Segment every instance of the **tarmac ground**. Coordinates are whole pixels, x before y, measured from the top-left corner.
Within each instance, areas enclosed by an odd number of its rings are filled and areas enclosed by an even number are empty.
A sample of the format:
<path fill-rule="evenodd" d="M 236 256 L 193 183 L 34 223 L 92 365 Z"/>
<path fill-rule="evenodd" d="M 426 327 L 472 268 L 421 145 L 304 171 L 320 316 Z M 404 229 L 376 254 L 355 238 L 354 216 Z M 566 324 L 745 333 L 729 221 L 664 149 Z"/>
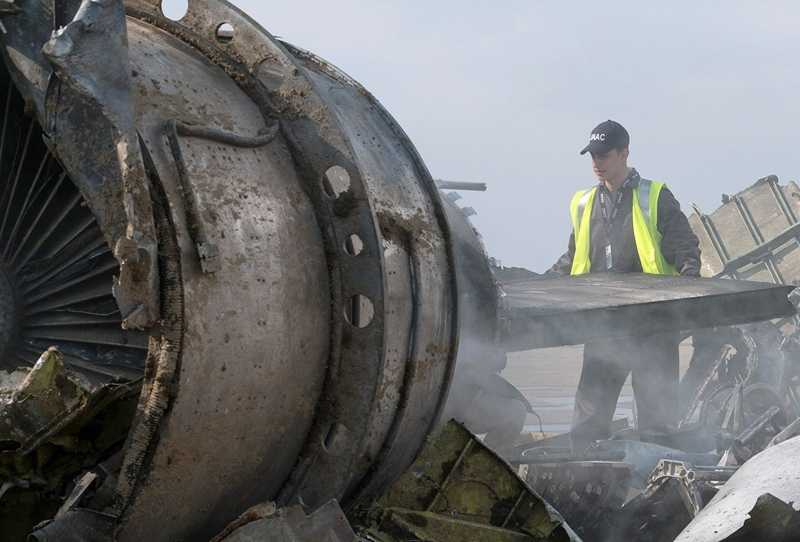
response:
<path fill-rule="evenodd" d="M 543 429 L 545 433 L 562 433 L 569 430 L 575 394 L 581 371 L 583 345 L 517 352 L 509 354 L 507 367 L 501 374 L 522 392 L 542 419 Z M 633 424 L 633 394 L 629 377 L 623 388 L 618 401 L 615 419 L 625 417 Z M 681 376 L 686 369 L 692 354 L 691 338 L 680 344 Z M 539 420 L 533 415 L 529 413 L 526 423 L 526 432 L 539 432 Z"/>

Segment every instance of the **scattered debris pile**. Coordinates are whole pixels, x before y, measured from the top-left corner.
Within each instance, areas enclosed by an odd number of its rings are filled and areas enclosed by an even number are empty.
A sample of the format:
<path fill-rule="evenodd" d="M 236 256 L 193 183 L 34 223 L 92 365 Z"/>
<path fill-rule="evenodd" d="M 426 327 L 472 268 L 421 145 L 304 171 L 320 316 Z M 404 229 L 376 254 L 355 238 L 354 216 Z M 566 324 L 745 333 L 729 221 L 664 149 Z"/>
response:
<path fill-rule="evenodd" d="M 271 502 L 255 507 L 244 514 L 211 542 L 245 542 L 265 540 L 284 542 L 327 540 L 334 542 L 366 541 L 379 542 L 433 541 L 440 542 L 480 541 L 491 542 L 581 542 L 555 510 L 528 487 L 512 468 L 459 423 L 451 421 L 430 437 L 415 461 L 399 479 L 371 505 L 358 507 L 349 511 L 353 531 L 336 500 L 330 501 L 309 515 L 299 506 L 277 508 Z"/>
<path fill-rule="evenodd" d="M 469 341 L 526 348 L 585 343 L 590 325 L 617 316 L 636 334 L 642 325 L 703 327 L 783 317 L 789 286 L 767 287 L 700 279 L 592 277 L 560 282 L 516 270 L 507 292 L 499 291 L 466 207 L 451 218 L 424 163 L 403 130 L 369 92 L 327 61 L 274 37 L 225 0 L 189 2 L 187 16 L 173 21 L 156 0 L 0 2 L 0 205 L 0 317 L 0 361 L 34 367 L 11 377 L 0 402 L 0 520 L 3 541 L 22 539 L 43 518 L 32 540 L 206 541 L 249 509 L 226 536 L 237 542 L 265 533 L 348 539 L 337 501 L 363 536 L 375 540 L 567 540 L 576 538 L 556 513 L 467 431 L 451 424 L 406 470 L 441 417 L 452 382 L 468 372 L 461 350 Z M 798 412 L 783 401 L 795 384 L 777 389 L 763 378 L 764 356 L 732 344 L 728 357 L 697 369 L 696 404 L 680 433 L 665 441 L 630 434 L 589 451 L 590 458 L 560 458 L 549 479 L 602 457 L 611 474 L 597 506 L 624 509 L 632 491 L 651 503 L 666 480 L 746 460 L 767 443 L 792 437 Z M 779 259 L 792 260 L 781 243 L 792 241 L 798 211 L 796 197 L 780 192 L 776 200 L 789 228 L 752 228 L 752 213 L 740 212 L 756 246 L 720 251 L 726 273 L 756 256 L 777 282 L 789 284 Z M 524 405 L 490 369 L 471 381 L 473 394 L 507 399 L 524 416 Z M 580 516 L 579 501 L 574 507 L 577 525 L 586 533 L 613 515 Z M 599 490 L 576 474 L 565 486 L 589 496 Z M 469 183 L 441 183 L 441 189 L 483 189 Z M 661 464 L 658 481 L 649 475 L 665 457 L 682 465 Z M 552 487 L 547 494 L 574 512 Z M 762 183 L 764 197 L 775 191 L 775 183 Z M 702 309 L 716 296 L 717 313 Z M 737 209 L 747 209 L 747 197 L 736 198 Z"/>
<path fill-rule="evenodd" d="M 756 324 L 702 329 L 691 332 L 694 350 L 690 365 L 681 382 L 681 420 L 675 433 L 668 435 L 640 434 L 627 427 L 618 430 L 610 440 L 599 442 L 581 454 L 574 454 L 563 436 L 542 440 L 518 449 L 515 458 L 532 487 L 548 500 L 586 541 L 635 540 L 672 541 L 753 540 L 793 540 L 800 537 L 798 515 L 791 503 L 800 501 L 800 473 L 794 474 L 800 429 L 800 322 L 796 316 Z M 723 196 L 723 205 L 709 216 L 696 209 L 690 219 L 703 247 L 703 273 L 706 277 L 755 280 L 784 285 L 800 285 L 800 188 L 793 182 L 782 187 L 775 176 L 766 177 L 734 196 Z M 796 309 L 800 304 L 796 290 L 789 297 Z"/>
<path fill-rule="evenodd" d="M 382 542 L 399 542 L 407 540 L 453 540 L 516 541 L 532 540 L 565 541 L 576 538 L 559 515 L 521 480 L 510 466 L 460 424 L 450 421 L 436 437 L 430 439 L 411 467 L 368 509 L 356 514 L 368 535 Z"/>
<path fill-rule="evenodd" d="M 731 487 L 750 488 L 750 482 L 739 482 L 751 476 L 760 480 L 759 490 L 749 489 L 750 503 L 732 518 L 729 510 L 722 523 L 733 527 L 728 534 L 742 524 L 759 496 L 770 493 L 788 503 L 800 501 L 800 471 L 796 476 L 788 472 L 796 468 L 795 454 L 788 448 L 800 446 L 800 438 L 794 438 L 800 431 L 800 413 L 793 412 L 796 421 L 786 426 L 787 412 L 783 406 L 760 402 L 742 392 L 749 388 L 741 382 L 721 400 L 718 392 L 703 393 L 701 401 L 714 401 L 717 414 L 687 425 L 673 435 L 644 435 L 628 429 L 619 430 L 610 440 L 598 442 L 581 454 L 573 454 L 562 436 L 541 440 L 521 451 L 515 459 L 531 486 L 558 511 L 585 541 L 637 540 L 670 541 L 703 517 L 703 513 L 724 500 L 718 495 L 731 493 Z M 784 482 L 765 483 L 765 468 L 783 474 Z M 796 523 L 787 519 L 785 529 L 796 529 Z M 702 540 L 686 536 L 682 540 Z M 712 537 L 703 540 L 723 540 Z"/>
<path fill-rule="evenodd" d="M 210 542 L 257 542 L 267 540 L 278 542 L 302 542 L 318 540 L 328 542 L 355 542 L 357 538 L 336 500 L 331 500 L 308 516 L 300 505 L 279 508 L 272 502 L 257 505 L 248 510 Z"/>
<path fill-rule="evenodd" d="M 0 393 L 0 516 L 4 540 L 24 539 L 33 524 L 67 512 L 84 497 L 110 500 L 112 496 L 103 481 L 116 478 L 115 454 L 123 443 L 135 411 L 140 382 L 96 386 L 80 374 L 66 369 L 62 354 L 53 347 L 42 354 L 32 369 L 18 369 L 4 377 Z"/>

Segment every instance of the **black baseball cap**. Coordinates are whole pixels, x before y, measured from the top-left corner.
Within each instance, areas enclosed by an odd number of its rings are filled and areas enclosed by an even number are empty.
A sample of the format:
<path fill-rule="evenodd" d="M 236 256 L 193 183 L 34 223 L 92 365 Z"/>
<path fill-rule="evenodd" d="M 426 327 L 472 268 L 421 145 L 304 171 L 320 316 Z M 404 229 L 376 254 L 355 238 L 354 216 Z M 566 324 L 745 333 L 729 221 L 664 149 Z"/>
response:
<path fill-rule="evenodd" d="M 594 128 L 590 135 L 589 144 L 579 152 L 582 155 L 588 152 L 602 154 L 614 149 L 621 149 L 629 146 L 630 138 L 626 129 L 620 124 L 612 120 L 608 120 L 601 123 Z"/>

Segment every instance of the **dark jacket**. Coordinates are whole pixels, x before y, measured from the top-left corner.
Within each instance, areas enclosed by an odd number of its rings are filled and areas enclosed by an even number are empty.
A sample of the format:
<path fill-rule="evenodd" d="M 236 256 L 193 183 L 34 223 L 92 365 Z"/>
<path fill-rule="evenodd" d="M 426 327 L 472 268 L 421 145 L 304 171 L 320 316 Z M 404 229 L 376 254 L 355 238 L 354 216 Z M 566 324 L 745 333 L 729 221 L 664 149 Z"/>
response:
<path fill-rule="evenodd" d="M 640 178 L 636 170 L 632 169 L 624 186 L 620 189 L 622 194 L 616 215 L 612 216 L 612 207 L 606 205 L 608 221 L 603 215 L 600 194 L 595 199 L 592 210 L 590 228 L 590 252 L 591 272 L 641 272 L 642 270 L 635 243 L 632 221 L 632 192 Z M 681 275 L 692 276 L 699 276 L 700 264 L 699 242 L 673 194 L 665 187 L 660 194 L 658 204 L 658 229 L 662 236 L 661 248 L 664 258 L 678 270 Z M 566 276 L 570 274 L 575 250 L 574 231 L 570 236 L 568 250 L 549 271 Z M 612 249 L 612 269 L 606 269 L 606 247 L 610 242 Z M 602 182 L 597 189 L 610 195 Z M 611 201 L 612 197 L 606 197 L 606 201 Z"/>

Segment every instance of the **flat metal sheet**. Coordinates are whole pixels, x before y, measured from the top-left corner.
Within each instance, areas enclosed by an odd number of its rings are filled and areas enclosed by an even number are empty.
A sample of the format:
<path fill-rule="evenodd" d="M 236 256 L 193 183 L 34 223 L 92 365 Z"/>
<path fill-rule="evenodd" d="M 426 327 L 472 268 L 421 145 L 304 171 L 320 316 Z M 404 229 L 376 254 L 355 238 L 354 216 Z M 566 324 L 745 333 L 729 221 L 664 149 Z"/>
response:
<path fill-rule="evenodd" d="M 526 280 L 503 285 L 508 313 L 508 324 L 505 344 L 510 351 L 586 343 L 590 339 L 630 336 L 667 331 L 689 330 L 722 325 L 743 324 L 794 315 L 794 309 L 787 297 L 793 286 L 735 280 L 632 274 L 593 274 L 576 277 L 564 277 Z"/>

